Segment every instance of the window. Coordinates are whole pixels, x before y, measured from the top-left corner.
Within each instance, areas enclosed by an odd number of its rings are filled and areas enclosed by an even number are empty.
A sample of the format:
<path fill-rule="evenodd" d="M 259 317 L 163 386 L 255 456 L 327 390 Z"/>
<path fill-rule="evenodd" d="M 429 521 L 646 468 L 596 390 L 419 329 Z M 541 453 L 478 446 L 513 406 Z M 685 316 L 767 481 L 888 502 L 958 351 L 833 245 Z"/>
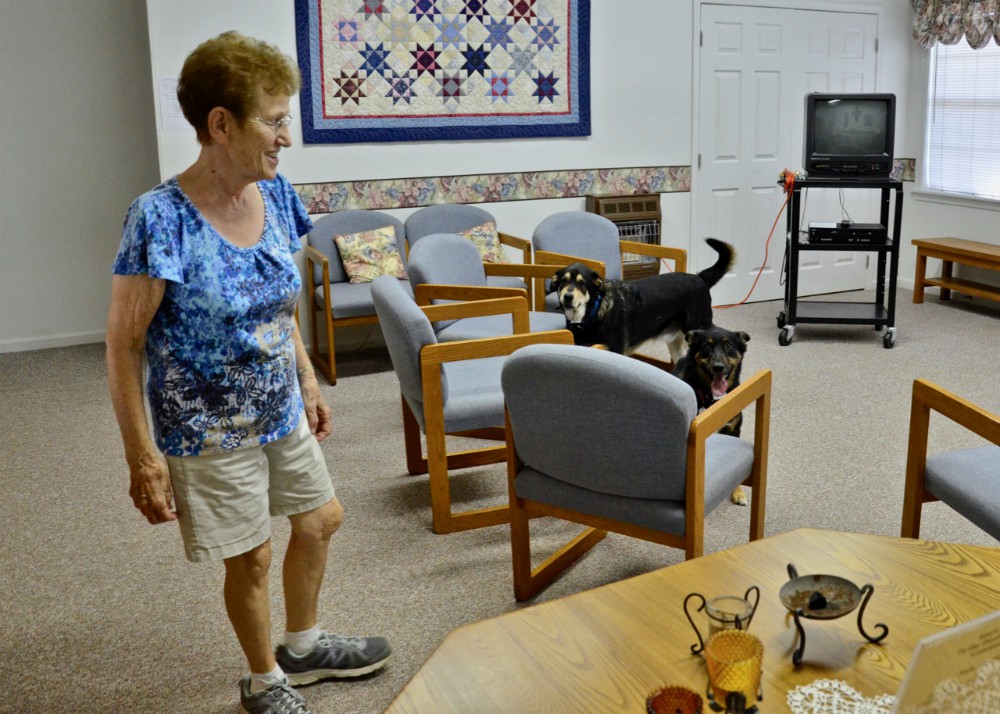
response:
<path fill-rule="evenodd" d="M 993 43 L 974 51 L 963 41 L 951 46 L 936 44 L 931 53 L 925 180 L 928 189 L 989 199 L 1000 200 L 1000 47 Z"/>

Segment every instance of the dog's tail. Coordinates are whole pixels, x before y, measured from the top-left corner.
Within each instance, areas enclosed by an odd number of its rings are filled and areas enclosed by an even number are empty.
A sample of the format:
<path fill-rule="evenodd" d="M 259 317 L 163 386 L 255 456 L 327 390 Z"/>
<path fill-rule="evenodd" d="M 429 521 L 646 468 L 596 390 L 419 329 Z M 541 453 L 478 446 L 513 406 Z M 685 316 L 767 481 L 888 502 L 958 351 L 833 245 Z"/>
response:
<path fill-rule="evenodd" d="M 707 285 L 710 288 L 720 281 L 730 269 L 734 263 L 736 255 L 733 247 L 729 244 L 714 238 L 707 238 L 706 243 L 716 250 L 719 256 L 715 264 L 697 273 Z"/>

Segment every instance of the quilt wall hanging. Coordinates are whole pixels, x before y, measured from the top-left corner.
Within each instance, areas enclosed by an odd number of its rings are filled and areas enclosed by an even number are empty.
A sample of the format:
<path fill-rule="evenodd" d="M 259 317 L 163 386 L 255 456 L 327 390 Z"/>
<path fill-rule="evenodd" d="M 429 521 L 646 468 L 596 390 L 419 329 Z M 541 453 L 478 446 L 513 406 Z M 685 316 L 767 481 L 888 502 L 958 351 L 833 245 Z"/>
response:
<path fill-rule="evenodd" d="M 295 0 L 298 58 L 303 80 L 300 96 L 304 142 L 308 144 L 577 136 L 590 135 L 589 80 L 589 0 Z"/>

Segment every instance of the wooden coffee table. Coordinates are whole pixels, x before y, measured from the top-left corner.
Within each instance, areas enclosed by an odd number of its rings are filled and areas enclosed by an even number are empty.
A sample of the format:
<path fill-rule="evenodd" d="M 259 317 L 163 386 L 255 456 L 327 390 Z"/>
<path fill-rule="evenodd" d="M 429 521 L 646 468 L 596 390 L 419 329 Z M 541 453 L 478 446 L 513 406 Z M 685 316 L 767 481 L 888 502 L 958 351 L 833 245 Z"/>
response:
<path fill-rule="evenodd" d="M 687 594 L 743 594 L 751 584 L 759 586 L 762 597 L 749 630 L 765 643 L 762 712 L 787 712 L 786 692 L 818 679 L 841 679 L 868 697 L 896 692 L 917 642 L 925 636 L 1000 608 L 1000 549 L 802 528 L 602 587 L 465 626 L 451 633 L 389 706 L 389 713 L 498 712 L 644 712 L 646 694 L 665 684 L 681 684 L 704 693 L 708 678 L 703 658 L 690 652 L 697 639 L 681 607 Z M 861 586 L 870 582 L 875 590 L 864 612 L 864 627 L 870 634 L 878 621 L 889 626 L 889 636 L 879 644 L 869 644 L 858 631 L 857 610 L 836 620 L 805 620 L 806 645 L 802 664 L 797 667 L 790 660 L 797 641 L 793 619 L 777 597 L 793 562 L 801 575 L 820 573 L 841 576 Z"/>

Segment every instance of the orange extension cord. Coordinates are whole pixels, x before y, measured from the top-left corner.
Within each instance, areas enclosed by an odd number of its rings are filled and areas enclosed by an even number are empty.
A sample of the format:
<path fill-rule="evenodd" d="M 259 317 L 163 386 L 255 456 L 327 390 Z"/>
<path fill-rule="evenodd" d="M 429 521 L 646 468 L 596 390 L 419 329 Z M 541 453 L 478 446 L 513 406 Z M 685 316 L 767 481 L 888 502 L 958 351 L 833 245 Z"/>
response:
<path fill-rule="evenodd" d="M 749 291 L 745 297 L 737 303 L 724 305 L 718 305 L 712 307 L 715 309 L 726 309 L 738 306 L 744 304 L 752 294 L 763 271 L 768 262 L 768 251 L 770 242 L 778 222 L 790 199 L 795 181 L 795 173 L 785 168 L 782 173 L 784 180 L 783 190 L 785 194 L 785 199 L 776 217 L 765 243 L 765 255 L 760 269 Z"/>

